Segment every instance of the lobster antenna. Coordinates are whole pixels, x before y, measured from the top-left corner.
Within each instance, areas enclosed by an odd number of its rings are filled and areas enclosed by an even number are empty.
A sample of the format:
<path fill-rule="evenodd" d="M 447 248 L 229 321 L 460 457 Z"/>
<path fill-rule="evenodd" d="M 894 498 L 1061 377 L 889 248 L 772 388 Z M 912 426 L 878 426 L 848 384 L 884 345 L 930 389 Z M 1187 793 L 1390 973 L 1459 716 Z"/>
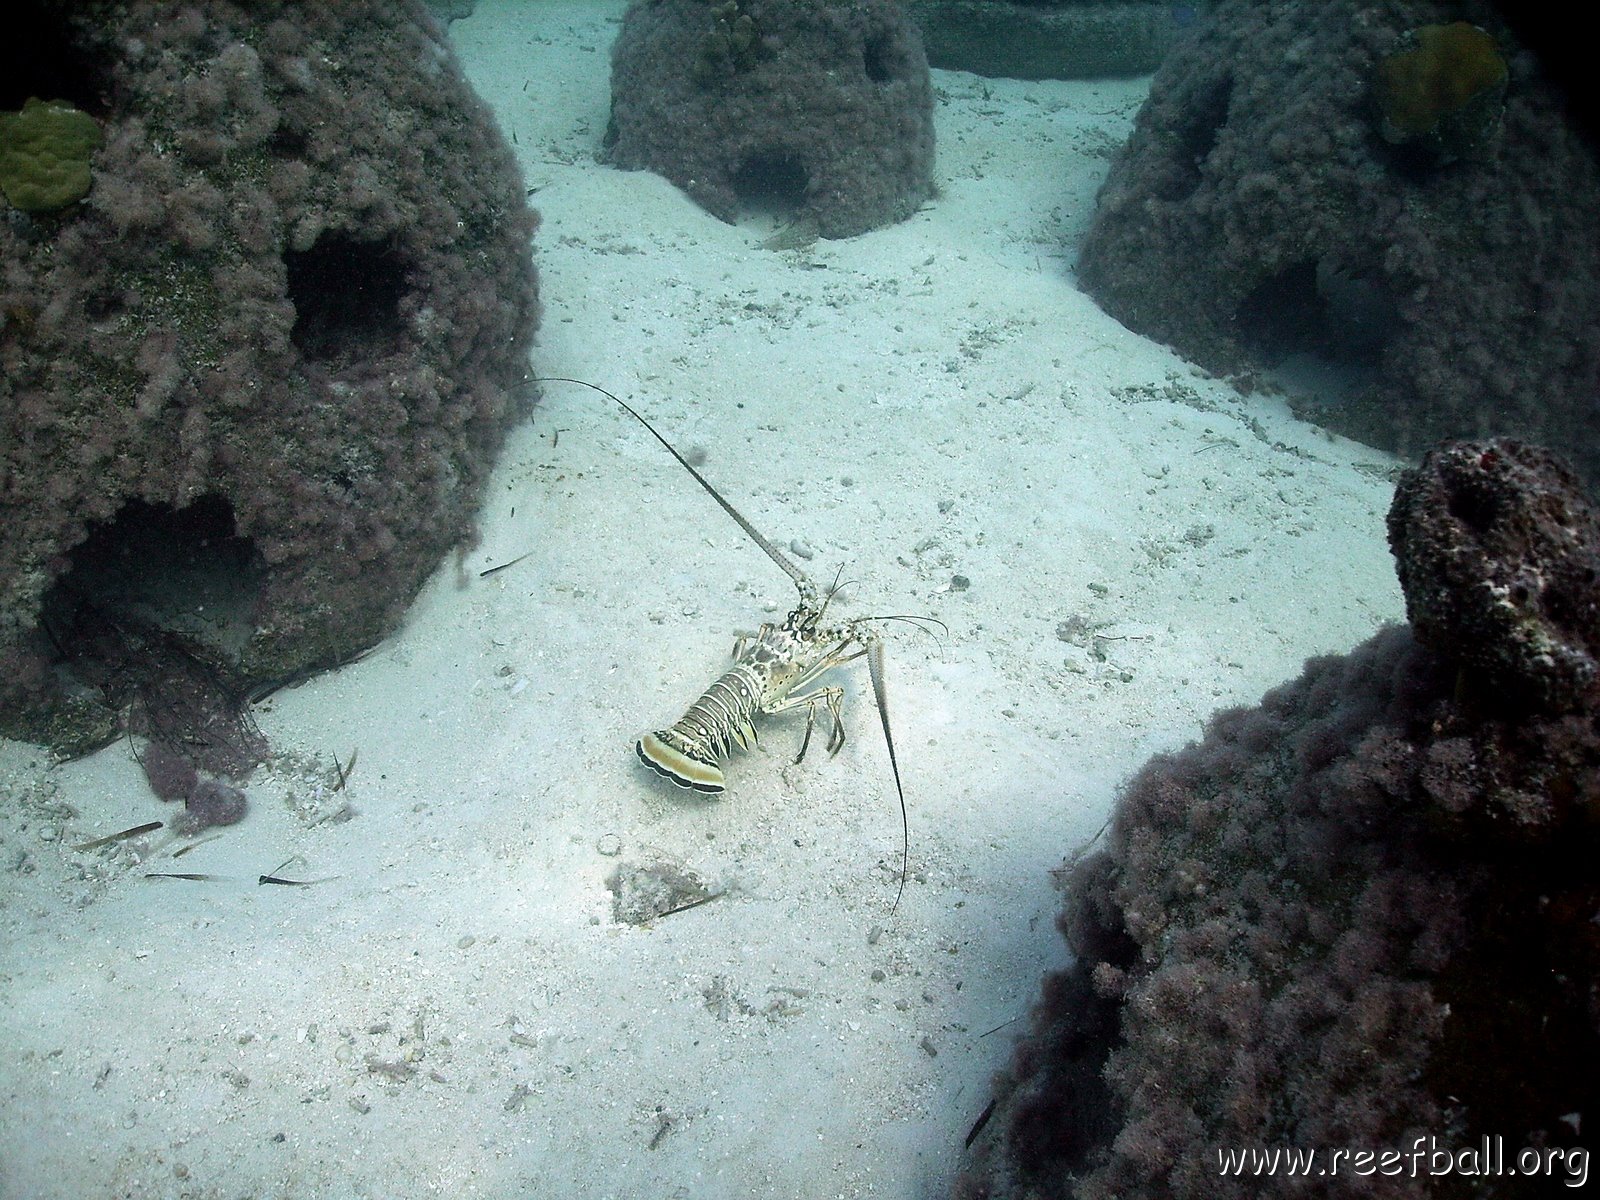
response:
<path fill-rule="evenodd" d="M 618 397 L 604 388 L 584 380 L 565 377 L 535 377 L 532 382 L 565 382 L 587 387 L 609 398 L 637 421 L 665 448 L 740 527 L 795 583 L 803 599 L 812 599 L 815 594 L 815 586 L 804 572 L 763 535 L 736 509 L 721 494 L 685 457 L 638 412 Z"/>
<path fill-rule="evenodd" d="M 868 646 L 868 666 L 876 704 L 879 713 L 902 816 L 902 867 L 896 896 L 890 915 L 897 911 L 907 881 L 909 858 L 909 830 L 906 804 L 887 711 L 886 686 L 881 642 L 874 640 Z"/>

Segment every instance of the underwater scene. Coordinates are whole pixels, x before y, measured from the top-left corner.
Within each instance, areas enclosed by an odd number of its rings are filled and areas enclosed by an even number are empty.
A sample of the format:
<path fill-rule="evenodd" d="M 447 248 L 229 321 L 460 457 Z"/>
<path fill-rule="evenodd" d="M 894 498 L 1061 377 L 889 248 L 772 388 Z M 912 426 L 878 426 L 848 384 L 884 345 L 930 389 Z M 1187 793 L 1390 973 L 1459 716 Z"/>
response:
<path fill-rule="evenodd" d="M 1600 1067 L 1600 168 L 1578 51 L 1533 17 L 1487 0 L 436 0 L 27 1 L 0 55 L 0 1198 L 1045 1197 L 1548 1196 L 1587 1186 Z"/>

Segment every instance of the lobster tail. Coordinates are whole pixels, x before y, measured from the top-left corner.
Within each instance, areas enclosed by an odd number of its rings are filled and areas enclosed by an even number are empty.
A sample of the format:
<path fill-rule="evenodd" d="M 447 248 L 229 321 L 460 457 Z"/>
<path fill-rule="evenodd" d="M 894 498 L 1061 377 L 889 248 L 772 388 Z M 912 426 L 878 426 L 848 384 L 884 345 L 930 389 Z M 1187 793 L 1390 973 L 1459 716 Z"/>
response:
<path fill-rule="evenodd" d="M 724 775 L 718 763 L 698 746 L 671 730 L 665 730 L 644 734 L 636 744 L 636 751 L 642 763 L 677 786 L 708 794 L 719 794 L 725 790 Z"/>
<path fill-rule="evenodd" d="M 725 785 L 720 762 L 734 747 L 747 748 L 756 738 L 752 719 L 760 707 L 761 683 L 748 666 L 739 665 L 719 677 L 672 728 L 645 734 L 635 746 L 642 763 L 678 786 L 710 794 L 723 792 Z"/>

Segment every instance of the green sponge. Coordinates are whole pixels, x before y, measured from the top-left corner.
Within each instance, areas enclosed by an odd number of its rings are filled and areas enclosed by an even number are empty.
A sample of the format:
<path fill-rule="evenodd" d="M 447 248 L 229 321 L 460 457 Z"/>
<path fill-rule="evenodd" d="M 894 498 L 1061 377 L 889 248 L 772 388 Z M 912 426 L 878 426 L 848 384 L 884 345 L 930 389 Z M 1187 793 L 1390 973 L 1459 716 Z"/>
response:
<path fill-rule="evenodd" d="M 54 211 L 83 199 L 91 187 L 90 160 L 103 141 L 101 130 L 94 119 L 64 100 L 44 101 L 30 97 L 20 112 L 0 112 L 0 190 L 14 207 L 29 212 Z"/>

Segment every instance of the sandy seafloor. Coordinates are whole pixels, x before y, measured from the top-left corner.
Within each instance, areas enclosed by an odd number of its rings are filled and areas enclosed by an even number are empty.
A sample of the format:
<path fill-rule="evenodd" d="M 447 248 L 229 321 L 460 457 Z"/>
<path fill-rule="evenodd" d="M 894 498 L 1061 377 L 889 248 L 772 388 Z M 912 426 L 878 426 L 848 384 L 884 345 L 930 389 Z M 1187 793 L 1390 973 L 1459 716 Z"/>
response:
<path fill-rule="evenodd" d="M 899 226 L 794 252 L 762 249 L 771 220 L 719 223 L 658 177 L 597 166 L 620 0 L 486 1 L 450 31 L 467 72 L 514 140 L 543 222 L 534 244 L 546 305 L 534 368 L 595 381 L 634 401 L 764 531 L 825 583 L 843 566 L 848 614 L 926 613 L 949 626 L 938 640 L 887 626 L 891 711 L 910 807 L 910 883 L 893 914 L 901 825 L 863 663 L 845 670 L 847 745 L 791 765 L 803 719 L 769 722 L 760 748 L 732 762 L 727 795 L 706 801 L 657 781 L 633 757 L 638 732 L 669 723 L 723 667 L 734 635 L 789 608 L 793 587 L 640 428 L 589 391 L 554 385 L 508 444 L 483 507 L 481 544 L 437 572 L 402 628 L 363 662 L 273 697 L 256 715 L 280 758 L 251 780 L 249 819 L 175 862 L 160 838 L 79 854 L 69 844 L 163 815 L 124 744 L 62 767 L 32 746 L 0 747 L 0 1196 L 11 1197 L 826 1197 L 943 1195 L 1046 969 L 1064 962 L 1054 870 L 1101 827 L 1120 781 L 1152 753 L 1183 744 L 1215 708 L 1253 701 L 1315 654 L 1345 651 L 1402 611 L 1382 529 L 1394 460 L 1293 419 L 1281 399 L 1243 396 L 1103 315 L 1074 285 L 1071 266 L 1111 153 L 1127 133 L 1149 81 L 1018 83 L 936 72 L 940 197 Z M 720 898 L 639 928 L 613 919 L 608 873 L 659 856 L 705 875 Z M 256 878 L 289 859 L 311 888 L 259 886 Z M 215 873 L 213 882 L 144 879 L 152 869 Z M 359 756 L 346 790 L 332 794 L 333 761 Z"/>

